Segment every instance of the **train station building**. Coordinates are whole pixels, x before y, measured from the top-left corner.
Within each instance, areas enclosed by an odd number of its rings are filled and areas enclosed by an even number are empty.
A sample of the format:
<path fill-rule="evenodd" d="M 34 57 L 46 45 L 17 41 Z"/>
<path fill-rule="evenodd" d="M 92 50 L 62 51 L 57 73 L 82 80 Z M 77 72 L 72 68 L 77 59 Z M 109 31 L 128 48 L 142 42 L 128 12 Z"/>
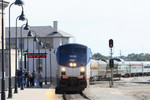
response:
<path fill-rule="evenodd" d="M 17 36 L 17 40 L 18 56 L 18 70 L 21 66 L 31 73 L 34 71 L 37 72 L 40 68 L 40 72 L 42 75 L 44 79 L 45 75 L 45 73 L 48 81 L 49 81 L 50 77 L 51 74 L 54 82 L 55 82 L 56 74 L 56 68 L 57 64 L 56 57 L 56 51 L 59 46 L 62 45 L 69 43 L 69 39 L 74 37 L 68 33 L 61 30 L 58 30 L 58 23 L 59 22 L 55 21 L 53 23 L 53 26 L 31 26 L 30 29 L 33 36 L 28 36 L 29 31 L 23 29 L 25 28 L 21 27 L 18 27 L 17 30 L 18 35 Z M 16 27 L 11 27 L 11 48 L 14 49 L 16 48 L 15 43 L 16 35 L 15 37 L 16 31 Z M 9 40 L 8 42 L 9 36 L 8 27 L 6 27 L 6 49 L 8 48 Z M 22 49 L 23 53 L 22 56 L 23 56 L 21 61 L 21 46 L 23 47 Z M 38 41 L 34 41 L 36 35 Z M 43 44 L 44 45 L 39 45 L 40 40 Z M 22 37 L 21 39 L 21 35 L 22 33 Z M 45 47 L 47 48 L 42 48 Z"/>
<path fill-rule="evenodd" d="M 4 69 L 5 87 L 6 91 L 8 89 L 9 79 L 8 81 L 9 73 L 9 39 L 10 37 L 11 59 L 11 73 L 12 81 L 11 86 L 13 87 L 15 86 L 15 82 L 14 77 L 15 79 L 15 72 L 16 62 L 17 60 L 17 69 L 20 69 L 20 67 L 24 68 L 31 73 L 34 71 L 37 72 L 39 69 L 44 81 L 45 76 L 47 77 L 47 81 L 50 81 L 50 77 L 52 77 L 52 82 L 56 82 L 56 65 L 57 67 L 56 54 L 57 48 L 61 45 L 69 43 L 70 38 L 74 38 L 73 36 L 68 33 L 61 30 L 58 30 L 58 22 L 56 21 L 54 21 L 52 26 L 30 26 L 31 34 L 32 32 L 33 36 L 28 36 L 29 30 L 24 30 L 24 27 L 10 27 L 11 35 L 9 38 L 9 27 L 5 27 L 5 21 L 4 24 L 4 45 L 3 43 L 4 49 Z M 1 85 L 2 71 L 2 38 L 0 38 L 0 83 Z M 4 1 L 4 9 L 9 6 L 9 2 Z M 0 24 L 0 37 L 2 37 L 2 24 Z M 2 12 L 2 4 L 0 0 L 0 12 Z M 17 54 L 16 52 L 16 38 L 17 40 Z M 0 19 L 2 19 L 2 13 L 0 13 Z M 36 35 L 38 41 L 34 41 Z M 40 43 L 41 41 L 43 45 L 39 45 Z M 22 58 L 21 55 L 21 50 L 23 51 L 22 54 Z M 16 35 L 16 28 L 17 30 L 17 38 Z M 0 23 L 2 23 L 2 20 L 0 20 Z M 4 15 L 4 20 L 5 18 L 5 13 Z M 1 86 L 0 88 L 0 93 L 1 91 Z M 17 59 L 16 60 L 16 55 L 17 55 Z"/>

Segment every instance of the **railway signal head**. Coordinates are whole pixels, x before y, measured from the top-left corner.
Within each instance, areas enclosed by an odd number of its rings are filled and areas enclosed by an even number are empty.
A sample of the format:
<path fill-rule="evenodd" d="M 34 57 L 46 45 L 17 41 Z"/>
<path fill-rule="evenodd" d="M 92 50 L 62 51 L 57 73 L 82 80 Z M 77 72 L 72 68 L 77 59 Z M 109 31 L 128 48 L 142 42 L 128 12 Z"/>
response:
<path fill-rule="evenodd" d="M 113 46 L 113 40 L 111 38 L 109 41 L 109 47 L 112 48 Z"/>
<path fill-rule="evenodd" d="M 114 66 L 114 61 L 115 60 L 111 59 L 110 58 L 109 63 L 110 68 L 113 68 Z"/>

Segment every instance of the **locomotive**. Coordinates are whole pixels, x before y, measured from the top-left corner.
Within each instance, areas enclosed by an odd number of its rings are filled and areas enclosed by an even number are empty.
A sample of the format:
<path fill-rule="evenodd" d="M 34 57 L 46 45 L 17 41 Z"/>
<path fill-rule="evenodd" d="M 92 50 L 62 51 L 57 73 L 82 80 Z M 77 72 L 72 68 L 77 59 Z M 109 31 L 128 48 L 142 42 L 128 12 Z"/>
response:
<path fill-rule="evenodd" d="M 81 92 L 89 85 L 90 73 L 90 59 L 91 53 L 90 49 L 86 46 L 81 44 L 71 43 L 73 44 L 66 44 L 58 47 L 56 55 L 57 59 L 58 66 L 57 71 L 57 76 L 56 74 L 57 80 L 57 82 L 56 93 L 70 91 Z"/>
<path fill-rule="evenodd" d="M 57 80 L 56 93 L 69 92 L 75 91 L 73 92 L 81 92 L 87 87 L 88 87 L 91 81 L 95 81 L 109 78 L 110 76 L 111 78 L 111 71 L 109 65 L 109 60 L 96 60 L 90 59 L 91 55 L 91 50 L 86 46 L 81 44 L 71 43 L 73 44 L 68 44 L 62 45 L 58 47 L 56 55 L 57 61 L 57 65 L 58 65 L 56 69 L 57 69 L 56 74 Z M 129 61 L 119 60 L 121 61 L 116 61 L 114 62 L 113 75 L 115 77 L 119 77 L 119 80 L 121 76 L 126 76 L 145 75 L 150 75 L 150 63 L 149 61 L 145 62 L 141 61 L 137 62 L 133 61 Z"/>

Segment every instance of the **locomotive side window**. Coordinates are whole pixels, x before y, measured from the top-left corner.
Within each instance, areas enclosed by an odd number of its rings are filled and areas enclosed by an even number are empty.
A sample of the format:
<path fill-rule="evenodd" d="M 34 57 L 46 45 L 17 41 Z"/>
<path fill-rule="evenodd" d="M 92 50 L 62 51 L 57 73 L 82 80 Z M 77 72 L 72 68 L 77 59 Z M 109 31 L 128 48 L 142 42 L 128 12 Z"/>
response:
<path fill-rule="evenodd" d="M 76 53 L 82 54 L 86 54 L 86 48 L 74 48 L 73 52 Z"/>
<path fill-rule="evenodd" d="M 60 53 L 63 54 L 72 54 L 72 49 L 70 48 L 60 48 Z"/>

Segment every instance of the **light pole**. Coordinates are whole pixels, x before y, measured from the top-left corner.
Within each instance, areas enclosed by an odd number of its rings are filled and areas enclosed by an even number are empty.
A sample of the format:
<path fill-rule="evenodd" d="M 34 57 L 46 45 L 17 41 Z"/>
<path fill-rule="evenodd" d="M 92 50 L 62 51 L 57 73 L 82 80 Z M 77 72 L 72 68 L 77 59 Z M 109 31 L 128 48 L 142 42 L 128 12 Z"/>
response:
<path fill-rule="evenodd" d="M 4 6 L 3 8 L 4 4 L 3 5 L 4 1 L 2 0 L 2 82 L 1 86 L 2 90 L 1 91 L 1 100 L 5 100 L 5 86 L 4 73 L 4 19 L 3 17 L 4 13 L 3 15 L 4 11 Z"/>
<path fill-rule="evenodd" d="M 21 0 L 17 0 L 9 6 L 9 87 L 8 98 L 12 98 L 12 94 L 11 81 L 11 53 L 10 40 L 11 33 L 10 30 L 10 10 L 12 5 L 14 4 L 20 6 L 22 6 L 22 13 L 23 15 L 23 8 L 22 4 L 23 6 L 23 2 Z"/>
<path fill-rule="evenodd" d="M 40 55 L 40 46 L 43 46 L 43 44 L 41 40 L 40 39 L 38 47 L 38 51 L 39 57 Z M 38 67 L 40 73 L 40 57 L 39 58 L 39 69 Z"/>
<path fill-rule="evenodd" d="M 29 47 L 29 44 L 28 37 L 32 37 L 33 36 L 31 32 L 28 32 L 27 39 L 27 56 L 29 52 L 28 45 Z M 28 58 L 27 68 L 27 72 L 29 72 L 29 60 Z M 29 87 L 29 77 L 27 77 L 27 87 Z"/>
<path fill-rule="evenodd" d="M 38 42 L 38 40 L 36 36 L 35 35 L 33 42 L 33 56 L 34 54 L 34 42 Z M 34 67 L 35 69 L 34 64 L 34 56 L 33 59 L 33 74 L 35 70 Z"/>
<path fill-rule="evenodd" d="M 37 51 L 39 55 L 38 60 L 39 58 L 39 64 L 37 69 L 40 73 L 40 46 L 43 46 L 43 44 L 40 38 L 42 38 L 38 35 L 37 35 L 35 31 L 32 30 L 28 32 L 32 32 L 31 31 L 35 33 L 34 41 L 39 41 L 37 45 L 38 45 L 38 51 Z M 33 44 L 33 53 L 34 51 L 34 42 Z M 38 36 L 38 40 L 37 38 Z M 34 61 L 32 62 L 34 63 Z M 33 65 L 34 68 L 34 64 Z M 33 60 L 34 60 L 34 59 L 33 58 Z"/>
<path fill-rule="evenodd" d="M 16 49 L 15 47 L 16 51 L 15 66 L 15 86 L 14 93 L 18 93 L 17 86 L 18 88 L 17 77 L 17 64 L 18 66 L 17 58 L 18 54 L 17 56 L 18 52 L 17 54 L 17 21 L 19 17 L 19 20 L 24 21 L 25 19 L 24 14 L 22 14 L 16 18 Z"/>
<path fill-rule="evenodd" d="M 52 70 L 51 66 L 52 68 L 51 63 L 51 47 L 49 51 L 50 51 L 50 83 L 52 86 Z"/>
<path fill-rule="evenodd" d="M 35 79 L 35 75 L 34 62 L 34 42 L 37 42 L 38 40 L 36 36 L 36 32 L 32 30 L 30 30 L 31 33 L 31 31 L 35 33 L 35 35 L 33 41 L 33 84 L 32 84 L 34 87 L 35 83 L 34 85 Z"/>
<path fill-rule="evenodd" d="M 20 30 L 21 36 L 21 66 L 22 68 L 23 66 L 22 61 L 23 63 L 22 58 L 23 49 L 22 46 L 23 48 L 22 35 L 22 31 L 23 25 L 24 27 L 25 25 L 24 30 L 28 30 L 29 29 L 28 24 L 28 20 L 27 23 L 22 25 Z M 23 73 L 22 73 L 21 74 L 21 90 L 24 90 L 23 83 Z M 22 69 L 22 71 L 21 72 L 23 72 L 23 68 Z"/>
<path fill-rule="evenodd" d="M 45 84 L 47 84 L 47 66 L 46 59 L 46 55 L 45 57 Z M 45 46 L 43 46 L 43 48 L 45 51 L 45 56 L 46 54 L 46 48 L 47 50 L 46 46 L 46 42 L 45 41 Z"/>
<path fill-rule="evenodd" d="M 30 33 L 30 35 L 32 31 L 35 35 L 33 41 L 33 56 L 34 54 L 34 42 L 37 42 L 38 40 L 36 36 L 37 36 L 35 31 L 34 30 L 30 30 L 28 34 Z M 34 55 L 33 57 L 33 74 L 34 72 Z"/>

